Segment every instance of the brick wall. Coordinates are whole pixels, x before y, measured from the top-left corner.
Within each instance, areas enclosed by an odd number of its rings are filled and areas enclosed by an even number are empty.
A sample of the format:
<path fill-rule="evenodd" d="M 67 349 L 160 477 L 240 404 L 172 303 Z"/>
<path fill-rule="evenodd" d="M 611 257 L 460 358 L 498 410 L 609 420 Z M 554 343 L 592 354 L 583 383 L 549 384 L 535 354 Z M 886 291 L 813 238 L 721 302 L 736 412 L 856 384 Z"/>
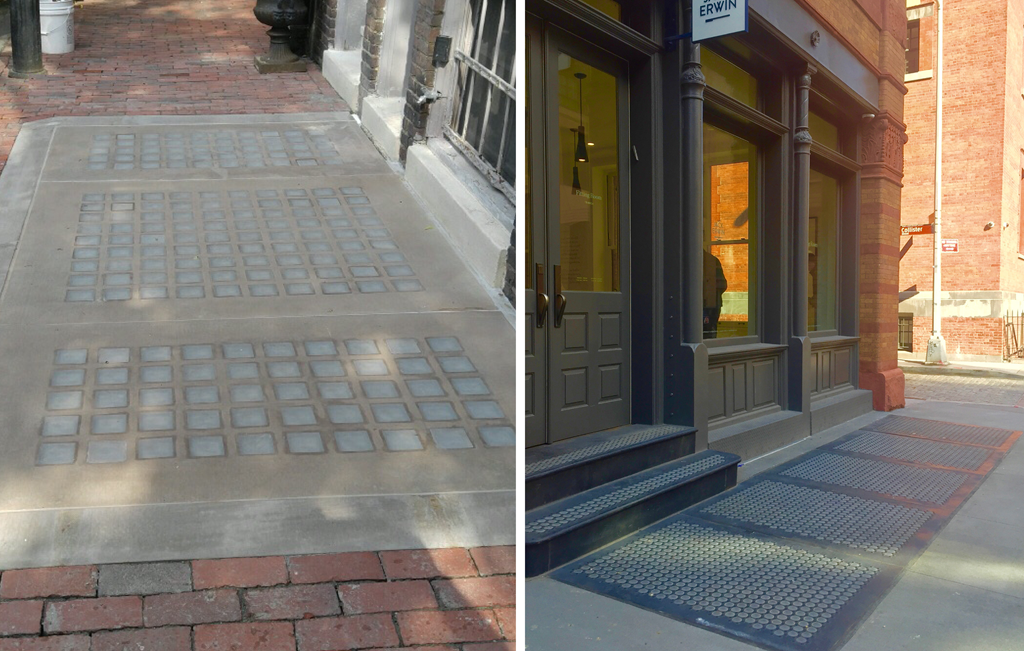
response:
<path fill-rule="evenodd" d="M 1010 0 L 1006 4 L 1006 41 L 1004 100 L 1004 110 L 1007 117 L 1004 124 L 1003 187 L 1003 217 L 997 228 L 1001 234 L 1000 259 L 1000 288 L 1006 291 L 1024 292 L 1024 259 L 1020 258 L 1021 216 L 1020 198 L 1022 155 L 1024 148 L 1024 68 L 1024 0 Z M 1002 229 L 1002 223 L 1010 223 L 1008 228 Z"/>
<path fill-rule="evenodd" d="M 375 93 L 378 79 L 386 0 L 367 0 L 366 19 L 363 39 L 362 60 L 359 95 L 360 107 L 365 97 Z"/>
<path fill-rule="evenodd" d="M 988 3 L 981 0 L 965 0 L 944 5 L 943 136 L 943 172 L 942 239 L 958 239 L 960 252 L 943 255 L 943 291 L 1000 290 L 1002 265 L 1011 259 L 1009 247 L 1003 245 L 1019 232 L 1011 227 L 1005 234 L 1000 225 L 1019 210 L 1019 168 L 1024 101 L 1020 96 L 1020 25 L 1015 17 L 1015 37 L 1007 41 L 1007 3 Z M 935 103 L 935 78 L 909 82 L 905 108 L 909 139 L 905 152 L 906 161 L 902 207 L 902 224 L 925 224 L 933 210 Z M 900 290 L 931 291 L 934 238 L 928 234 L 901 238 Z M 934 14 L 921 20 L 922 48 L 921 68 L 935 70 L 934 38 L 937 20 Z M 1008 2 L 1019 13 L 1022 0 Z M 994 221 L 997 227 L 985 230 L 985 223 Z M 1016 52 L 1008 58 L 1007 47 Z"/>
<path fill-rule="evenodd" d="M 516 286 L 516 229 L 513 227 L 510 246 L 507 252 L 506 275 L 503 290 L 504 295 L 508 298 L 513 307 L 516 305 L 516 296 L 515 292 Z"/>
<path fill-rule="evenodd" d="M 943 318 L 942 333 L 946 341 L 947 355 L 953 358 L 958 355 L 967 355 L 1002 356 L 1004 347 L 1003 320 L 999 318 L 978 318 L 951 317 Z M 924 354 L 931 334 L 931 317 L 915 317 L 913 321 L 913 354 Z"/>
<path fill-rule="evenodd" d="M 407 102 L 404 110 L 400 144 L 400 159 L 405 160 L 407 150 L 414 140 L 424 137 L 427 118 L 430 104 L 419 105 L 416 100 L 434 85 L 435 70 L 432 64 L 435 40 L 440 35 L 446 0 L 417 0 L 416 15 L 411 53 L 410 72 L 407 87 Z"/>
<path fill-rule="evenodd" d="M 338 0 L 319 0 L 316 13 L 313 19 L 312 27 L 310 53 L 312 58 L 318 65 L 322 65 L 322 56 L 324 51 L 333 47 L 337 22 Z"/>

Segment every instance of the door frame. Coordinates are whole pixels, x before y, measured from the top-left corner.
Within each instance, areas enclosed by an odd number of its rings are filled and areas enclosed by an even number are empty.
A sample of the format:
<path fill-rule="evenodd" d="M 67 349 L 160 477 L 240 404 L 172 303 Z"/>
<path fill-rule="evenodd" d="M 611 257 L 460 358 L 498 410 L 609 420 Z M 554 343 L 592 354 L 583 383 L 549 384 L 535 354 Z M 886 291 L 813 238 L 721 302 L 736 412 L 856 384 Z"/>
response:
<path fill-rule="evenodd" d="M 618 147 L 617 157 L 619 180 L 618 204 L 619 218 L 620 283 L 618 292 L 565 291 L 568 309 L 573 309 L 573 298 L 579 303 L 585 301 L 592 316 L 601 310 L 602 304 L 621 310 L 620 335 L 625 344 L 621 364 L 620 387 L 626 403 L 602 405 L 596 398 L 602 380 L 599 374 L 587 374 L 587 406 L 580 406 L 579 419 L 555 411 L 561 403 L 566 385 L 557 381 L 559 364 L 574 355 L 555 348 L 559 336 L 550 319 L 547 326 L 546 369 L 549 378 L 547 399 L 546 440 L 552 443 L 610 428 L 598 426 L 594 429 L 586 423 L 607 418 L 611 427 L 629 424 L 632 420 L 630 363 L 631 353 L 629 345 L 631 303 L 629 226 L 630 222 L 629 111 L 629 62 L 604 50 L 592 47 L 577 36 L 550 23 L 544 31 L 545 63 L 545 98 L 552 100 L 543 105 L 546 130 L 544 136 L 546 206 L 542 214 L 546 238 L 546 266 L 554 284 L 554 265 L 562 265 L 560 219 L 562 208 L 560 166 L 560 106 L 555 100 L 559 95 L 558 57 L 561 53 L 612 76 L 616 81 L 616 123 Z M 585 364 L 593 369 L 601 353 L 596 345 L 600 332 L 599 323 L 593 322 L 585 328 L 588 341 Z M 556 296 L 551 293 L 552 310 Z"/>
<path fill-rule="evenodd" d="M 629 240 L 631 254 L 629 295 L 630 361 L 629 377 L 631 421 L 635 423 L 663 423 L 665 401 L 664 318 L 665 269 L 664 254 L 664 197 L 666 158 L 662 143 L 667 134 L 663 122 L 665 85 L 674 83 L 662 74 L 674 58 L 662 56 L 662 22 L 652 19 L 649 34 L 642 34 L 623 24 L 611 20 L 590 7 L 571 0 L 529 0 L 526 9 L 527 29 L 536 28 L 540 36 L 546 40 L 545 29 L 554 29 L 564 33 L 580 44 L 627 63 L 628 112 L 619 113 L 628 120 L 624 132 L 628 163 L 629 188 L 620 185 L 620 193 L 629 197 Z M 535 290 L 527 289 L 525 293 L 527 339 L 538 335 L 532 315 L 536 304 Z M 533 148 L 527 152 L 534 175 L 547 174 L 543 153 Z M 534 404 L 535 415 L 527 414 L 527 447 L 547 442 L 530 437 L 530 420 L 544 413 Z M 531 211 L 544 207 L 546 198 L 539 197 L 535 187 L 531 187 Z M 528 74 L 536 78 L 543 64 L 530 54 Z M 530 118 L 530 129 L 543 128 L 543 117 L 535 113 Z M 544 385 L 535 388 L 539 395 L 547 396 L 547 377 L 540 377 Z M 538 234 L 534 228 L 532 250 L 540 253 Z M 653 17 L 658 3 L 651 2 L 648 10 Z M 547 98 L 534 92 L 530 94 L 542 103 Z M 545 287 L 550 296 L 551 279 L 547 278 Z M 535 52 L 543 52 L 545 45 L 542 41 Z M 539 82 L 530 89 L 544 91 Z M 534 276 L 534 267 L 525 271 Z"/>

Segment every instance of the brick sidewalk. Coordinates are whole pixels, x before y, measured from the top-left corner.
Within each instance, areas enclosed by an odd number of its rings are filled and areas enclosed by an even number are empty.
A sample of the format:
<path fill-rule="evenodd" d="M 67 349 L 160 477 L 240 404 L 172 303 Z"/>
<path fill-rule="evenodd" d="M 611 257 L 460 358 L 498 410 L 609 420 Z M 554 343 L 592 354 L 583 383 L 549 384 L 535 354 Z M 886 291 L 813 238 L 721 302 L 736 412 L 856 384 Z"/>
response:
<path fill-rule="evenodd" d="M 908 373 L 905 377 L 905 394 L 907 398 L 943 401 L 1001 405 L 1024 407 L 1024 379 L 978 377 L 951 375 L 925 375 Z"/>
<path fill-rule="evenodd" d="M 253 17 L 254 0 L 146 0 L 88 0 L 75 8 L 76 50 L 66 55 L 43 55 L 48 76 L 28 80 L 10 79 L 6 73 L 10 58 L 10 45 L 0 55 L 0 167 L 2 171 L 22 123 L 58 116 L 88 116 L 318 112 L 343 110 L 347 107 L 311 62 L 306 73 L 261 75 L 253 67 L 253 56 L 264 53 L 269 45 L 266 28 Z"/>
<path fill-rule="evenodd" d="M 276 651 L 328 651 L 411 648 L 423 651 L 513 651 L 515 634 L 515 550 L 511 546 L 355 553 L 9 570 L 0 574 L 0 651 L 222 651 L 226 649 Z"/>

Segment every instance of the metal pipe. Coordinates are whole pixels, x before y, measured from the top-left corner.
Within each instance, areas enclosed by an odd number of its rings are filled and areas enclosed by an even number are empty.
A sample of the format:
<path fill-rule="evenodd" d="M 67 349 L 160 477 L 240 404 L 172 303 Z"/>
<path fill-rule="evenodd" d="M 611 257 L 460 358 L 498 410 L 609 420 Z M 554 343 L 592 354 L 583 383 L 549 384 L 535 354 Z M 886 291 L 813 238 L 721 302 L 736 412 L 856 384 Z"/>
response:
<path fill-rule="evenodd" d="M 10 7 L 12 57 L 9 77 L 21 78 L 44 73 L 42 59 L 40 6 L 38 0 L 11 0 Z"/>
<path fill-rule="evenodd" d="M 947 358 L 945 342 L 941 332 L 941 260 L 942 246 L 941 233 L 942 161 L 942 67 L 943 54 L 942 5 L 941 0 L 936 0 L 936 29 L 937 59 L 935 68 L 936 90 L 935 154 L 933 256 L 932 319 L 932 334 L 928 341 L 925 362 L 931 364 L 947 364 Z"/>

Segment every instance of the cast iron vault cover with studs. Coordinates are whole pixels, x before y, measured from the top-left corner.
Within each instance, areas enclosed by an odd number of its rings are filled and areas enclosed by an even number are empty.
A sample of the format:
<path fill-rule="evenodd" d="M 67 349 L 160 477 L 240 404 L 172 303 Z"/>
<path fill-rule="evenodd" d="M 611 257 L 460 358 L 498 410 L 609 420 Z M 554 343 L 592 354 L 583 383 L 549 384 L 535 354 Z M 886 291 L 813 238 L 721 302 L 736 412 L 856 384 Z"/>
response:
<path fill-rule="evenodd" d="M 691 507 L 553 572 L 551 578 L 770 649 L 833 651 L 843 644 L 895 583 L 906 566 L 917 557 L 1021 436 L 1020 432 L 891 417 L 867 428 L 890 431 L 856 431 L 780 466 L 711 499 Z"/>
<path fill-rule="evenodd" d="M 768 537 L 693 519 L 684 513 L 673 516 L 551 574 L 553 578 L 739 639 L 774 649 L 811 649 L 825 651 L 847 635 L 858 622 L 859 616 L 894 581 L 898 568 L 894 565 L 823 553 L 799 544 L 783 543 Z"/>

